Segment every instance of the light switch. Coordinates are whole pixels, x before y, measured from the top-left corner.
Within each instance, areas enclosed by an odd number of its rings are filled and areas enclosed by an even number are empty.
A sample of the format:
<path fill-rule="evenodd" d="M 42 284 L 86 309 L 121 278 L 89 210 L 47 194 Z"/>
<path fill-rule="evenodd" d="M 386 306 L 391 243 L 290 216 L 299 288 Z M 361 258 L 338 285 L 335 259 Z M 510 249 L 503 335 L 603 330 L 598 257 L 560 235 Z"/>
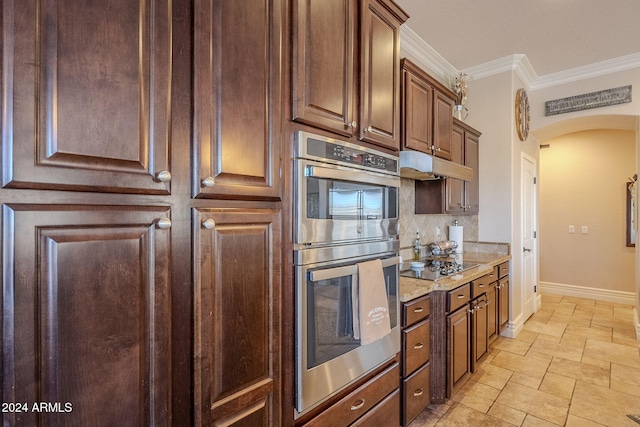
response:
<path fill-rule="evenodd" d="M 582 226 L 581 230 L 582 234 L 588 234 L 588 226 Z"/>
<path fill-rule="evenodd" d="M 568 233 L 569 232 L 571 234 L 575 233 L 575 226 L 573 225 L 569 225 Z"/>

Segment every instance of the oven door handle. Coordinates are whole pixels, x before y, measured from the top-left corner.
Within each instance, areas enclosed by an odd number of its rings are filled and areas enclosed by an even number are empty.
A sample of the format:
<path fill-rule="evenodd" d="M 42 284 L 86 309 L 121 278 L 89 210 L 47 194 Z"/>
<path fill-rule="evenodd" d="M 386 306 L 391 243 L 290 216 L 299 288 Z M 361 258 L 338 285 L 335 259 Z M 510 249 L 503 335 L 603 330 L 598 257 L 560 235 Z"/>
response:
<path fill-rule="evenodd" d="M 309 279 L 313 282 L 332 279 L 335 278 L 353 275 L 357 274 L 357 264 L 327 269 L 313 271 L 309 272 Z M 393 265 L 396 265 L 400 263 L 400 257 L 395 256 L 385 259 L 381 259 L 383 268 Z"/>
<path fill-rule="evenodd" d="M 391 187 L 400 187 L 400 182 L 399 178 L 392 178 L 370 172 L 354 171 L 350 171 L 314 166 L 306 166 L 305 171 L 305 176 L 327 179 L 332 179 L 355 182 L 363 182 Z"/>

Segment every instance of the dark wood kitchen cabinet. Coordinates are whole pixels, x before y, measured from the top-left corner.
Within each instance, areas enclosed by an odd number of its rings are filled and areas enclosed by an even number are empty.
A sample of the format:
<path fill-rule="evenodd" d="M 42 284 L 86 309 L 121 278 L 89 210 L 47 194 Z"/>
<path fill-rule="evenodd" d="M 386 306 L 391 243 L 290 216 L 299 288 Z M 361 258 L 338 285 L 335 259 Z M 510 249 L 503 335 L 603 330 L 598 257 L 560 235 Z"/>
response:
<path fill-rule="evenodd" d="M 194 165 L 192 196 L 204 198 L 252 199 L 276 199 L 280 198 L 281 119 L 282 102 L 281 95 L 283 8 L 281 0 L 257 0 L 229 1 L 195 0 L 194 53 Z"/>
<path fill-rule="evenodd" d="M 454 178 L 448 178 L 441 180 L 416 181 L 416 204 L 415 213 L 420 214 L 477 214 L 479 210 L 479 139 L 481 133 L 462 122 L 454 118 L 454 125 L 451 140 L 451 161 L 470 167 L 473 171 L 473 178 L 470 182 Z"/>
<path fill-rule="evenodd" d="M 279 360 L 280 336 L 278 329 L 280 282 L 280 251 L 281 220 L 279 210 L 212 208 L 194 209 L 194 258 L 198 261 L 194 275 L 195 323 L 195 398 L 196 404 L 195 425 L 231 424 L 231 420 L 249 425 L 267 426 L 280 424 L 277 409 L 280 403 L 279 366 L 273 362 Z"/>
<path fill-rule="evenodd" d="M 471 291 L 471 283 L 467 283 L 449 291 L 434 291 L 430 293 L 431 305 L 431 403 L 443 403 L 468 380 L 471 374 L 471 345 L 472 333 L 470 311 Z"/>
<path fill-rule="evenodd" d="M 393 150 L 399 150 L 400 126 L 400 25 L 409 17 L 391 0 L 330 0 L 319 2 L 308 0 L 293 1 L 292 95 L 292 120 L 341 135 L 356 143 L 362 141 Z"/>
<path fill-rule="evenodd" d="M 457 163 L 470 167 L 473 171 L 474 175 L 472 181 L 465 181 L 454 178 L 447 178 L 445 186 L 446 194 L 446 212 L 452 214 L 477 214 L 479 211 L 479 181 L 478 177 L 479 159 L 479 143 L 480 133 L 463 122 L 454 118 L 454 124 L 452 136 L 452 152 L 454 153 L 452 160 Z"/>
<path fill-rule="evenodd" d="M 5 203 L 2 208 L 4 261 L 4 290 L 2 299 L 3 313 L 2 401 L 28 403 L 29 411 L 1 414 L 4 425 L 167 425 L 171 411 L 171 232 L 171 208 L 164 206 L 102 206 Z M 40 413 L 31 410 L 34 402 L 60 402 L 64 411 Z"/>
<path fill-rule="evenodd" d="M 507 329 L 509 320 L 509 299 L 510 295 L 509 284 L 509 261 L 507 261 L 498 265 L 498 275 L 499 279 L 497 285 L 497 297 L 498 305 L 497 309 L 498 315 L 498 334 L 500 334 Z"/>
<path fill-rule="evenodd" d="M 142 2 L 119 0 L 95 2 L 26 2 L 7 0 L 2 5 L 3 86 L 2 145 L 2 239 L 4 286 L 2 297 L 2 402 L 37 401 L 71 403 L 72 413 L 2 414 L 5 425 L 194 425 L 220 423 L 270 426 L 282 424 L 281 336 L 282 224 L 282 87 L 287 3 L 283 0 L 250 1 L 214 0 Z"/>
<path fill-rule="evenodd" d="M 402 99 L 402 121 L 403 127 L 402 148 L 424 152 L 448 160 L 452 160 L 453 107 L 455 100 L 455 96 L 452 91 L 447 88 L 408 59 L 402 59 L 401 63 L 403 76 Z"/>
<path fill-rule="evenodd" d="M 430 317 L 430 299 L 428 295 L 403 304 L 402 335 L 402 425 L 407 427 L 430 403 L 430 354 L 431 350 Z"/>
<path fill-rule="evenodd" d="M 46 4 L 8 0 L 3 3 L 3 47 L 5 58 L 2 65 L 4 79 L 3 94 L 4 110 L 3 133 L 2 188 L 64 190 L 167 195 L 171 190 L 171 167 L 169 155 L 171 136 L 171 96 L 172 54 L 170 2 L 165 0 L 155 4 L 134 1 L 108 0 L 101 2 L 55 2 Z"/>

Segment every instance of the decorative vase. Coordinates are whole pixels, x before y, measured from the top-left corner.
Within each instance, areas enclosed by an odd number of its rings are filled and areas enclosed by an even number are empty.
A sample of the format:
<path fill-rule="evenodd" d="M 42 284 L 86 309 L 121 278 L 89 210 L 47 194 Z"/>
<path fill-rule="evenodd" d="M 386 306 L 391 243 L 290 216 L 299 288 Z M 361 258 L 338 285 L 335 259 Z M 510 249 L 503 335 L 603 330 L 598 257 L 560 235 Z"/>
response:
<path fill-rule="evenodd" d="M 468 110 L 464 105 L 456 104 L 453 108 L 453 116 L 458 119 L 462 121 L 463 121 L 467 118 L 468 114 Z"/>

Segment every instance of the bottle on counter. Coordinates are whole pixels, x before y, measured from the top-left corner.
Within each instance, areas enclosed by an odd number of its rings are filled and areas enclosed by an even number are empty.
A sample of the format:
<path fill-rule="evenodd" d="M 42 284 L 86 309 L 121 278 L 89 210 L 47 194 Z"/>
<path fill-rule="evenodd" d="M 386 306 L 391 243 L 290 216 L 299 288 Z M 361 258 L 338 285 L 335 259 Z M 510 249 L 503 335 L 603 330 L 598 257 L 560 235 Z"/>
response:
<path fill-rule="evenodd" d="M 413 257 L 415 261 L 419 261 L 421 257 L 421 251 L 422 247 L 419 234 L 419 230 L 417 230 L 416 233 L 416 237 L 414 245 L 414 253 Z"/>

